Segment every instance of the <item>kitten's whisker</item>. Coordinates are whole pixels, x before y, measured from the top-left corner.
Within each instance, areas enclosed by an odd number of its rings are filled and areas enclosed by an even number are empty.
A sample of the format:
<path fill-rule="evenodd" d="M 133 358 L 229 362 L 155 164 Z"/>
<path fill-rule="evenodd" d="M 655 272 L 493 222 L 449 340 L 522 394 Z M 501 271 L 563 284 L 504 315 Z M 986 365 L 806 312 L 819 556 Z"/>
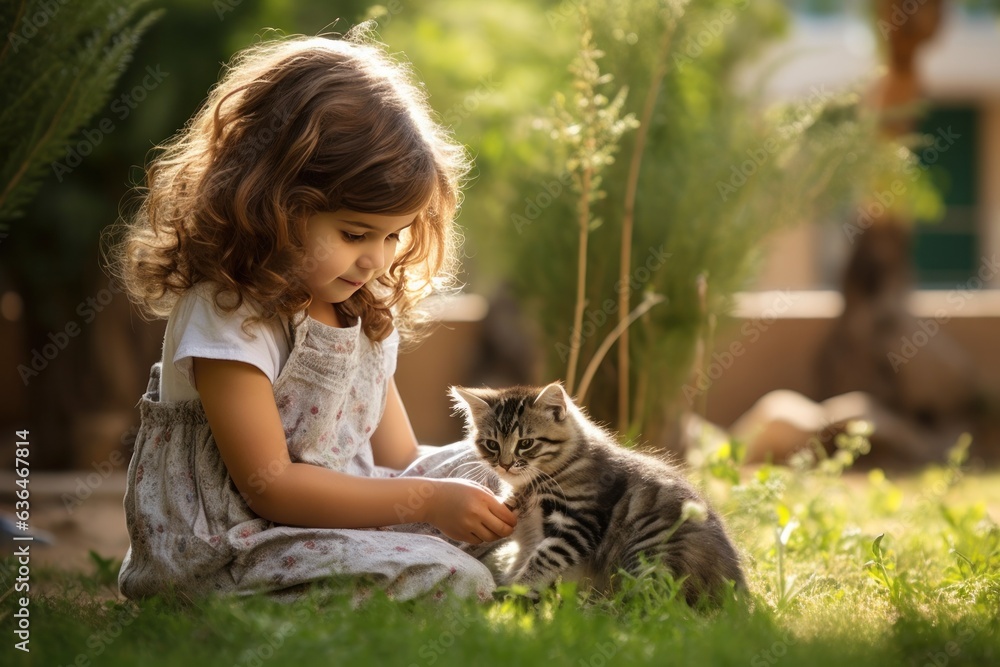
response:
<path fill-rule="evenodd" d="M 464 462 L 456 466 L 453 471 L 456 473 L 468 466 L 472 466 L 474 468 L 485 468 L 485 463 L 481 461 L 467 461 L 469 462 Z"/>
<path fill-rule="evenodd" d="M 452 472 L 452 476 L 459 476 L 481 484 L 491 489 L 490 477 L 493 473 L 489 465 L 482 460 L 464 462 L 456 466 Z M 463 471 L 463 468 L 472 468 Z"/>
<path fill-rule="evenodd" d="M 454 469 L 453 474 L 458 474 L 461 476 L 479 481 L 487 481 L 492 471 L 488 466 L 481 462 L 468 462 L 458 466 Z M 466 467 L 471 465 L 471 468 Z"/>
<path fill-rule="evenodd" d="M 487 464 L 480 458 L 476 457 L 476 458 L 463 462 L 457 465 L 455 469 L 461 468 L 467 466 L 484 466 Z"/>
<path fill-rule="evenodd" d="M 489 475 L 487 470 L 478 470 L 477 474 L 467 477 L 470 479 L 479 483 L 489 486 L 487 483 Z"/>

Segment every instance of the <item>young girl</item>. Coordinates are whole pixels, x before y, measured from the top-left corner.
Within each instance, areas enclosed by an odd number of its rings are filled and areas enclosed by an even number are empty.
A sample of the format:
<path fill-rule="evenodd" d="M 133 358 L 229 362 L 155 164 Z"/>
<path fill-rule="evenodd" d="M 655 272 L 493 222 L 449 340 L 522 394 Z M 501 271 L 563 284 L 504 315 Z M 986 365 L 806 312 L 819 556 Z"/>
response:
<path fill-rule="evenodd" d="M 139 401 L 141 419 L 124 502 L 131 544 L 119 574 L 120 591 L 131 599 L 167 591 L 241 593 L 265 590 L 280 598 L 294 597 L 311 583 L 354 574 L 401 599 L 446 589 L 487 600 L 495 586 L 488 568 L 474 557 L 510 534 L 517 519 L 488 488 L 458 475 L 475 471 L 471 448 L 461 442 L 422 456 L 393 380 L 400 334 L 413 331 L 415 303 L 450 275 L 460 180 L 468 170 L 464 152 L 431 118 L 427 102 L 402 65 L 393 62 L 357 28 L 343 39 L 293 38 L 261 43 L 239 54 L 196 115 L 164 148 L 148 169 L 145 197 L 114 257 L 132 299 L 156 317 L 168 316 L 162 361 L 153 365 L 147 391 Z"/>

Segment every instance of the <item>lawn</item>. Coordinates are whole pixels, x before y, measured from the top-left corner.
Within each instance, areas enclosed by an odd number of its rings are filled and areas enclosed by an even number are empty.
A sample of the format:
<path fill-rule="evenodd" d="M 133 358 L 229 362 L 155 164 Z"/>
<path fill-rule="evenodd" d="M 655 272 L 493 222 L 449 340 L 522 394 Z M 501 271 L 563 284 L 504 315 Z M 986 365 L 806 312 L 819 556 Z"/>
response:
<path fill-rule="evenodd" d="M 517 598 L 500 598 L 487 604 L 456 600 L 395 602 L 377 595 L 355 610 L 345 594 L 318 590 L 300 602 L 286 605 L 255 596 L 237 601 L 213 598 L 190 601 L 155 599 L 138 605 L 118 600 L 115 582 L 119 563 L 94 555 L 93 574 L 82 575 L 50 570 L 32 571 L 30 655 L 14 649 L 13 559 L 4 560 L 3 655 L 0 665 L 237 665 L 561 665 L 601 667 L 605 665 L 873 665 L 1000 665 L 1000 529 L 992 518 L 1000 509 L 1000 472 L 970 470 L 964 460 L 964 447 L 954 448 L 949 464 L 906 475 L 854 470 L 850 465 L 858 446 L 849 444 L 837 457 L 782 467 L 739 468 L 734 449 L 725 445 L 693 464 L 690 473 L 722 512 L 742 552 L 751 590 L 748 603 L 731 602 L 716 610 L 694 611 L 675 598 L 676 586 L 667 578 L 622 582 L 614 599 L 583 599 L 567 584 L 534 607 Z"/>

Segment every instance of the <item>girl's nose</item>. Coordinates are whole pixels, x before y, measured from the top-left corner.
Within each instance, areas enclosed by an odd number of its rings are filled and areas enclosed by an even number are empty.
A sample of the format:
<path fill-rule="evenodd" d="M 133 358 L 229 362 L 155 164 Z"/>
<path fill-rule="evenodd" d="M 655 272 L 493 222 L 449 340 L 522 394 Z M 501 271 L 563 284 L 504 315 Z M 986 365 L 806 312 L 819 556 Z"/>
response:
<path fill-rule="evenodd" d="M 373 244 L 365 250 L 359 257 L 357 263 L 360 268 L 367 270 L 375 271 L 379 270 L 383 267 L 385 252 L 382 244 Z"/>

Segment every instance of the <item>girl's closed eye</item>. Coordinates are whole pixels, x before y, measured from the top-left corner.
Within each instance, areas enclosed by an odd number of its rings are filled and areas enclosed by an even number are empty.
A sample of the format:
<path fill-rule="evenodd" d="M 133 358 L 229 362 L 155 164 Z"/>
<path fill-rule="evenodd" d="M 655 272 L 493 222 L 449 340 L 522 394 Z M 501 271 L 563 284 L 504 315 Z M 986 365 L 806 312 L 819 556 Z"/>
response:
<path fill-rule="evenodd" d="M 366 239 L 367 234 L 354 234 L 344 231 L 342 233 L 345 240 L 349 242 L 360 242 Z M 387 236 L 385 240 L 397 242 L 400 240 L 400 233 L 392 233 Z"/>

